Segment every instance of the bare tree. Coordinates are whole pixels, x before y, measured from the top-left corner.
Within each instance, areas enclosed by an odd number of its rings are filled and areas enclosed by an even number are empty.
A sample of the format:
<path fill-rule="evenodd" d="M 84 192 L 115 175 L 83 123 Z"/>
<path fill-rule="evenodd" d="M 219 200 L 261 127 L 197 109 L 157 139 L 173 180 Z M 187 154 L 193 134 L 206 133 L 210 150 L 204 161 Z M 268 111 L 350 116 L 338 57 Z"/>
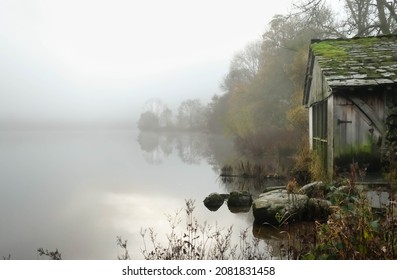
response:
<path fill-rule="evenodd" d="M 305 28 L 312 31 L 312 33 L 317 34 L 321 37 L 323 36 L 328 37 L 345 37 L 345 33 L 342 27 L 343 27 L 342 23 L 337 20 L 337 11 L 334 11 L 327 1 L 328 0 L 305 0 L 294 4 L 294 11 L 289 17 L 297 17 L 300 21 L 300 23 L 305 25 Z"/>
<path fill-rule="evenodd" d="M 345 14 L 336 18 L 335 14 L 341 11 L 339 10 L 334 12 L 332 19 L 333 20 L 333 24 L 326 23 L 323 27 L 330 35 L 341 37 L 378 35 L 383 34 L 397 34 L 397 17 L 396 12 L 397 4 L 397 0 L 390 1 L 386 0 L 344 0 L 340 3 L 343 3 L 343 10 Z M 320 22 L 318 16 L 318 12 L 325 7 L 331 0 L 307 0 L 296 5 L 297 12 L 305 17 L 307 22 Z"/>
<path fill-rule="evenodd" d="M 376 0 L 376 6 L 378 14 L 379 26 L 379 30 L 384 34 L 396 34 L 397 32 L 397 14 L 396 16 L 397 1 L 395 0 L 391 1 L 381 0 Z"/>
<path fill-rule="evenodd" d="M 231 61 L 230 68 L 236 70 L 240 71 L 247 80 L 252 81 L 260 70 L 261 62 L 260 64 L 261 52 L 261 41 L 256 41 L 250 43 L 241 51 L 236 54 Z"/>
<path fill-rule="evenodd" d="M 376 28 L 376 14 L 375 7 L 371 4 L 372 0 L 345 0 L 345 10 L 347 11 L 346 16 L 347 14 L 345 25 L 347 35 L 355 34 L 357 36 L 361 36 L 370 35 Z"/>
<path fill-rule="evenodd" d="M 199 99 L 189 99 L 183 102 L 182 102 L 178 109 L 178 124 L 180 128 L 185 129 L 191 130 L 202 129 L 205 125 L 205 113 L 204 107 L 201 103 Z"/>
<path fill-rule="evenodd" d="M 231 61 L 228 75 L 225 77 L 221 88 L 227 92 L 235 91 L 239 91 L 254 80 L 256 76 L 259 72 L 261 68 L 262 59 L 261 41 L 255 41 L 246 45 L 244 49 L 236 53 Z"/>
<path fill-rule="evenodd" d="M 158 119 L 158 126 L 163 128 L 166 127 L 170 127 L 172 124 L 172 112 L 169 108 L 161 99 L 155 98 L 147 101 L 144 106 L 144 112 L 150 114 L 154 116 Z"/>

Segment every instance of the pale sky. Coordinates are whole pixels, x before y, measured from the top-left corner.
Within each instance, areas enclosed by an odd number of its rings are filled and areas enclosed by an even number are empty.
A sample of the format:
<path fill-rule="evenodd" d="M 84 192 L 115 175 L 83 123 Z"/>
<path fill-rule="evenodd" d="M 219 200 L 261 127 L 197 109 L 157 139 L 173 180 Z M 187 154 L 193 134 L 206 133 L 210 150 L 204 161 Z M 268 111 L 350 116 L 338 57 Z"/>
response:
<path fill-rule="evenodd" d="M 234 54 L 250 42 L 260 39 L 273 15 L 287 13 L 291 7 L 290 0 L 267 1 L 263 0 L 118 0 L 22 0 L 18 1 L 0 0 L 0 125 L 11 124 L 15 121 L 25 122 L 49 120 L 71 122 L 104 121 L 136 121 L 146 101 L 152 98 L 159 98 L 171 106 L 189 98 L 201 98 L 205 104 L 216 93 L 220 93 L 219 84 L 227 73 L 230 61 Z"/>

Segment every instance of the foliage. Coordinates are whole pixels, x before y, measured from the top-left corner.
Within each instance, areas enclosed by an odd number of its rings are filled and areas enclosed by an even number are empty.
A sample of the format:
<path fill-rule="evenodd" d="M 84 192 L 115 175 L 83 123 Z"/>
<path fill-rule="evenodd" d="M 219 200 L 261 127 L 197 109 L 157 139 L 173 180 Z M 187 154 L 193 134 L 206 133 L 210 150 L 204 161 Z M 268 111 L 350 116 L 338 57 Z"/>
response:
<path fill-rule="evenodd" d="M 351 260 L 360 259 L 395 259 L 397 246 L 397 218 L 391 214 L 394 207 L 392 203 L 388 209 L 385 217 L 379 217 L 374 214 L 368 202 L 365 198 L 351 190 L 343 193 L 337 192 L 339 202 L 334 208 L 334 212 L 330 217 L 326 224 L 317 223 L 316 228 L 317 233 L 316 242 L 312 249 L 306 254 L 304 258 L 309 259 L 347 259 Z"/>
<path fill-rule="evenodd" d="M 308 140 L 305 138 L 298 144 L 300 148 L 294 155 L 294 165 L 292 169 L 292 174 L 299 183 L 301 185 L 309 183 L 315 181 L 321 181 L 326 182 L 330 180 L 327 176 L 324 165 L 324 160 L 320 152 L 315 150 L 312 150 L 309 145 Z"/>
<path fill-rule="evenodd" d="M 214 95 L 211 100 L 208 104 L 206 108 L 207 124 L 207 130 L 212 133 L 221 134 L 225 134 L 226 130 L 226 114 L 227 110 L 228 96 L 224 95 L 220 96 L 218 95 Z"/>
<path fill-rule="evenodd" d="M 358 170 L 358 163 L 351 163 L 349 178 L 345 180 L 344 185 L 340 187 L 333 185 L 328 186 L 327 194 L 327 198 L 333 205 L 333 212 L 330 216 L 326 224 L 316 223 L 316 237 L 315 242 L 304 256 L 305 259 L 347 259 L 351 260 L 360 259 L 397 259 L 397 217 L 395 211 L 396 201 L 390 200 L 388 205 L 381 214 L 374 212 L 364 193 L 357 188 L 355 184 Z"/>
<path fill-rule="evenodd" d="M 55 251 L 49 251 L 46 249 L 45 251 L 43 248 L 39 248 L 37 251 L 39 255 L 40 256 L 44 256 L 42 255 L 49 257 L 50 260 L 62 260 L 61 253 L 60 253 L 57 248 Z"/>
<path fill-rule="evenodd" d="M 221 86 L 224 91 L 222 103 L 212 103 L 215 110 L 219 104 L 223 108 L 218 111 L 225 117 L 220 117 L 225 131 L 235 138 L 237 146 L 256 156 L 260 156 L 271 151 L 275 143 L 282 141 L 283 132 L 268 141 L 269 131 L 283 131 L 296 139 L 307 132 L 308 128 L 307 123 L 308 115 L 301 102 L 303 96 L 304 76 L 307 63 L 307 49 L 312 37 L 322 38 L 324 34 L 320 25 L 306 21 L 302 15 L 296 14 L 274 16 L 260 42 L 252 42 L 234 56 L 230 64 L 229 72 L 226 76 Z M 321 10 L 318 15 L 326 12 Z"/>
<path fill-rule="evenodd" d="M 180 129 L 185 130 L 204 130 L 205 126 L 205 108 L 201 103 L 199 99 L 190 99 L 183 101 L 180 105 L 178 109 L 178 114 L 177 118 L 178 122 L 177 125 Z"/>
<path fill-rule="evenodd" d="M 266 259 L 270 257 L 261 251 L 261 241 L 258 239 L 249 239 L 247 230 L 241 232 L 239 245 L 233 243 L 232 239 L 233 235 L 233 228 L 222 229 L 217 226 L 213 228 L 205 222 L 201 225 L 193 215 L 194 207 L 194 201 L 187 199 L 185 208 L 186 216 L 186 227 L 184 232 L 180 233 L 176 232 L 178 225 L 181 223 L 180 210 L 173 216 L 169 216 L 168 219 L 172 231 L 167 236 L 167 243 L 164 245 L 159 242 L 156 234 L 153 228 L 146 229 L 141 231 L 143 242 L 142 254 L 146 260 L 197 260 L 212 259 L 216 260 L 237 259 Z M 147 241 L 151 242 L 148 245 Z"/>
<path fill-rule="evenodd" d="M 130 258 L 128 249 L 127 244 L 128 241 L 126 240 L 123 241 L 122 237 L 121 236 L 117 236 L 116 241 L 117 239 L 117 245 L 123 250 L 123 254 L 119 255 L 117 258 L 120 260 L 129 260 Z"/>
<path fill-rule="evenodd" d="M 166 104 L 162 100 L 158 99 L 149 99 L 145 104 L 144 109 L 144 113 L 140 117 L 138 124 L 138 128 L 141 130 L 156 130 L 160 129 L 169 128 L 172 126 L 172 112 Z"/>
<path fill-rule="evenodd" d="M 311 176 L 312 180 L 317 181 L 327 181 L 327 174 L 325 170 L 324 159 L 321 154 L 321 153 L 315 150 L 311 150 L 313 151 L 310 151 L 311 162 L 309 171 L 310 171 Z"/>
<path fill-rule="evenodd" d="M 189 99 L 182 101 L 178 108 L 178 114 L 175 121 L 174 119 L 172 110 L 164 103 L 158 99 L 148 101 L 145 107 L 146 111 L 141 114 L 138 123 L 138 128 L 142 131 L 207 131 L 210 120 L 215 122 L 210 126 L 215 128 L 217 121 L 213 116 L 218 113 L 215 112 L 214 103 L 217 103 L 219 99 L 215 96 L 212 103 L 210 103 L 206 106 L 203 105 L 199 99 Z"/>
<path fill-rule="evenodd" d="M 142 114 L 141 114 L 140 118 L 138 122 L 138 128 L 141 130 L 147 130 L 152 131 L 150 130 L 155 130 L 159 129 L 160 125 L 159 122 L 159 118 L 153 113 L 148 111 Z"/>

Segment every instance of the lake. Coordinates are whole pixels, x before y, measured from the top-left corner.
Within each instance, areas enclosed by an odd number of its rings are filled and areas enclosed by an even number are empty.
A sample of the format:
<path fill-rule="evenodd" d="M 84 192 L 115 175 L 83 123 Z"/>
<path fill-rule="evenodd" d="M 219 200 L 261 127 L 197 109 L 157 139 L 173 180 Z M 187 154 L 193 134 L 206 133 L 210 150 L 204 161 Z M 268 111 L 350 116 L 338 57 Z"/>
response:
<path fill-rule="evenodd" d="M 233 159 L 232 144 L 219 136 L 210 136 L 202 134 L 173 135 L 141 134 L 133 130 L 88 130 L 74 131 L 39 130 L 35 131 L 0 131 L 0 257 L 6 257 L 10 254 L 12 259 L 44 259 L 36 251 L 41 247 L 50 250 L 59 249 L 63 259 L 86 259 L 99 260 L 116 259 L 123 251 L 116 245 L 116 237 L 120 236 L 128 241 L 128 248 L 132 259 L 144 259 L 140 251 L 143 247 L 141 229 L 153 227 L 159 238 L 165 240 L 170 230 L 166 215 L 173 215 L 185 206 L 185 199 L 192 199 L 196 201 L 194 215 L 199 221 L 226 228 L 233 225 L 236 243 L 241 230 L 248 229 L 252 237 L 253 213 L 231 213 L 225 204 L 216 212 L 209 211 L 202 202 L 207 195 L 213 192 L 225 193 L 231 191 L 219 182 L 218 170 L 222 161 L 229 161 Z M 184 225 L 184 212 L 181 212 L 182 228 Z"/>

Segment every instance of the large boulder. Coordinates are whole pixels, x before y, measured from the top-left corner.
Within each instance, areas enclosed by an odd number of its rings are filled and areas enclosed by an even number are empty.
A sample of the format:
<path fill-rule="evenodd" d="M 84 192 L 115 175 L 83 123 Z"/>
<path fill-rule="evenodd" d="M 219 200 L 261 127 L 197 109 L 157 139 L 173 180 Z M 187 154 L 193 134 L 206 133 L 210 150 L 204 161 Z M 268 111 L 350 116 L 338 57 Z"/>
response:
<path fill-rule="evenodd" d="M 212 193 L 206 197 L 203 202 L 204 202 L 204 205 L 211 211 L 216 211 L 224 204 L 225 196 L 217 193 Z"/>
<path fill-rule="evenodd" d="M 240 192 L 238 191 L 235 191 L 231 192 L 227 201 L 227 204 L 229 209 L 232 213 L 247 212 L 250 210 L 253 201 L 252 197 L 250 193 L 245 191 Z"/>
<path fill-rule="evenodd" d="M 330 203 L 319 199 L 310 199 L 306 194 L 297 194 L 289 193 L 285 190 L 274 190 L 260 195 L 259 198 L 253 201 L 253 215 L 257 224 L 263 224 L 267 223 L 273 225 L 279 225 L 285 222 L 306 221 L 321 219 L 325 216 L 328 216 Z"/>

